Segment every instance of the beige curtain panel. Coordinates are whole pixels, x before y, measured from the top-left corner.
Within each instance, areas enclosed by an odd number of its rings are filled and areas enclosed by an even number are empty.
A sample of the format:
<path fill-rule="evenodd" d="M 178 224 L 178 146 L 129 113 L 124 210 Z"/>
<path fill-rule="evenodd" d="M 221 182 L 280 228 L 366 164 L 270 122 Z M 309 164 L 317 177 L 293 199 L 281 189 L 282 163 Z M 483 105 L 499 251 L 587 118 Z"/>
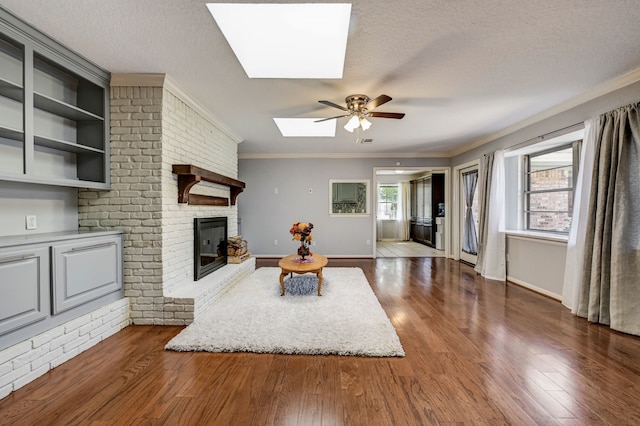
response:
<path fill-rule="evenodd" d="M 637 103 L 600 115 L 600 132 L 597 136 L 585 244 L 584 270 L 577 314 L 593 322 L 609 325 L 612 329 L 640 336 L 640 117 Z"/>

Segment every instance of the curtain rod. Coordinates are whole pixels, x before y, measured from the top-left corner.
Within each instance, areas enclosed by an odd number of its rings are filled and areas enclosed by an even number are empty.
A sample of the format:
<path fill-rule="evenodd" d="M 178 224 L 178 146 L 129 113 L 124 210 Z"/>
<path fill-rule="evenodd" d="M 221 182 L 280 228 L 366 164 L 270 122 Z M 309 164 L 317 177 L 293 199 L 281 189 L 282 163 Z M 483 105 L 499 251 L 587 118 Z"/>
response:
<path fill-rule="evenodd" d="M 508 152 L 525 147 L 535 142 L 540 142 L 547 139 L 569 133 L 572 131 L 577 130 L 584 128 L 584 122 L 580 122 L 543 134 L 509 147 L 505 148 L 505 152 Z"/>

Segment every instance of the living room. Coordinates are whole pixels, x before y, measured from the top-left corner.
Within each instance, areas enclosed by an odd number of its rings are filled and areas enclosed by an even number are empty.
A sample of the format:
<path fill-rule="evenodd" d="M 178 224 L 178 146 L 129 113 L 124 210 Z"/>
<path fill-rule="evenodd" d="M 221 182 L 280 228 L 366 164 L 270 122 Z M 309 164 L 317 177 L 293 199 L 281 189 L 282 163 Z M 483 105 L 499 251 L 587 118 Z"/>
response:
<path fill-rule="evenodd" d="M 434 79 L 438 61 L 458 63 L 447 46 L 461 47 L 456 33 L 439 40 L 443 47 L 408 45 L 409 54 L 379 77 L 386 84 L 362 83 L 372 97 L 386 91 L 394 98 L 381 109 L 408 113 L 402 120 L 372 119 L 372 129 L 354 134 L 345 131 L 339 118 L 335 138 L 284 138 L 268 116 L 272 130 L 264 133 L 263 124 L 237 125 L 255 119 L 253 108 L 266 110 L 270 95 L 286 97 L 300 90 L 300 80 L 290 79 L 280 90 L 254 85 L 255 79 L 248 79 L 202 3 L 191 2 L 182 8 L 200 8 L 181 17 L 181 7 L 168 0 L 154 10 L 151 26 L 189 27 L 172 22 L 192 19 L 216 32 L 217 51 L 205 63 L 218 62 L 216 78 L 190 71 L 196 82 L 141 53 L 145 48 L 156 52 L 163 39 L 148 39 L 143 30 L 125 33 L 122 29 L 129 5 L 124 2 L 90 11 L 79 5 L 60 7 L 77 9 L 68 18 L 84 21 L 77 26 L 56 24 L 60 12 L 40 1 L 28 6 L 19 1 L 2 1 L 2 5 L 59 42 L 72 53 L 77 52 L 109 73 L 106 88 L 109 117 L 106 132 L 109 188 L 47 184 L 46 172 L 66 176 L 67 166 L 45 171 L 45 178 L 0 179 L 0 236 L 21 238 L 33 235 L 82 231 L 122 233 L 123 282 L 120 290 L 105 298 L 102 306 L 88 306 L 82 317 L 105 313 L 113 326 L 101 330 L 88 341 L 80 341 L 67 353 L 57 353 L 44 364 L 22 375 L 24 365 L 7 367 L 14 356 L 4 348 L 0 353 L 1 375 L 16 374 L 15 378 L 0 385 L 2 398 L 117 333 L 129 325 L 184 326 L 193 320 L 196 302 L 175 303 L 175 292 L 183 283 L 193 283 L 193 218 L 217 216 L 228 217 L 228 234 L 246 237 L 256 267 L 267 267 L 297 248 L 288 231 L 294 221 L 313 222 L 315 240 L 311 250 L 327 255 L 330 265 L 360 265 L 372 275 L 375 263 L 377 170 L 415 169 L 446 174 L 447 238 L 444 261 L 457 265 L 461 252 L 459 170 L 469 164 L 479 164 L 484 155 L 501 149 L 516 151 L 597 116 L 640 100 L 640 54 L 630 41 L 624 43 L 625 60 L 614 54 L 609 67 L 599 75 L 566 72 L 540 95 L 540 104 L 519 104 L 506 96 L 514 90 L 506 75 L 494 79 L 489 88 L 481 90 L 461 76 L 471 71 L 457 73 L 460 87 L 449 91 L 448 96 L 467 89 L 469 105 L 445 118 L 438 116 L 444 127 L 462 127 L 462 117 L 479 122 L 472 137 L 436 132 L 402 139 L 403 124 L 414 118 L 429 123 L 431 115 L 455 102 L 445 96 L 446 81 L 430 86 L 431 94 L 423 92 L 404 97 L 394 82 L 399 64 Z M 507 235 L 507 280 L 551 300 L 533 299 L 546 309 L 562 300 L 567 238 L 540 238 L 515 229 Z M 235 203 L 227 206 L 184 205 L 178 202 L 178 179 L 171 166 L 190 163 L 246 184 Z M 342 98 L 354 90 L 343 86 L 361 77 L 353 70 L 349 78 L 308 83 L 308 98 L 273 107 L 276 113 L 324 118 L 342 112 L 317 103 L 325 98 L 342 106 Z M 331 180 L 368 181 L 371 213 L 364 215 L 331 214 Z M 113 39 L 98 48 L 96 40 L 82 41 L 80 35 L 103 16 L 111 16 Z M 29 155 L 8 157 L 13 145 L 6 143 L 0 163 L 4 176 L 29 165 Z M 191 191 L 206 197 L 229 198 L 229 189 L 200 181 Z M 523 72 L 517 86 L 534 99 L 543 82 Z M 494 88 L 504 94 L 501 100 L 474 101 L 473 90 L 484 92 Z M 256 98 L 232 97 L 240 92 L 239 82 L 253 87 Z M 352 15 L 364 20 L 365 2 L 354 2 Z M 633 19 L 636 9 L 612 14 L 611 20 Z M 133 57 L 126 68 L 114 58 L 122 55 L 121 48 Z M 199 88 L 207 79 L 221 79 L 214 90 Z M 373 144 L 355 143 L 355 138 L 376 134 Z M 412 4 L 419 12 L 415 18 L 427 16 L 430 8 Z M 27 216 L 37 218 L 36 229 L 26 229 Z M 565 71 L 566 64 L 546 67 L 544 72 Z M 527 57 L 511 52 L 525 67 L 532 65 Z M 450 266 L 465 275 L 474 270 L 464 266 Z M 447 6 L 442 20 L 459 12 Z M 564 92 L 561 84 L 574 80 L 579 82 Z M 379 268 L 389 267 L 407 280 L 411 279 L 385 262 Z M 240 278 L 254 270 L 245 262 Z M 359 69 L 353 57 L 344 69 Z M 493 102 L 503 104 L 498 112 L 492 112 Z M 182 56 L 175 61 L 191 61 L 185 50 Z M 234 116 L 231 126 L 221 116 Z M 71 319 L 52 326 L 67 327 Z M 209 105 L 224 103 L 213 112 Z M 405 15 L 406 25 L 417 23 Z M 281 83 L 267 78 L 265 85 Z M 354 32 L 355 43 L 363 34 Z M 89 318 L 82 326 L 94 326 Z M 161 37 L 179 37 L 174 32 Z M 550 318 L 560 314 L 550 309 Z M 465 14 L 468 23 L 474 18 Z"/>

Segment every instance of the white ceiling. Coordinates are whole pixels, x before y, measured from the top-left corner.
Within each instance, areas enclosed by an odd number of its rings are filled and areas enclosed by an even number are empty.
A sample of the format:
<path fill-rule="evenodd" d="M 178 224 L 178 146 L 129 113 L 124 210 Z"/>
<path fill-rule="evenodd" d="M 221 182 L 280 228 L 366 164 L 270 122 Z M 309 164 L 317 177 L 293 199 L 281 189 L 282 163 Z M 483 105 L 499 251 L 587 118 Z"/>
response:
<path fill-rule="evenodd" d="M 239 147 L 240 154 L 310 154 L 315 153 L 377 155 L 449 155 L 512 128 L 586 95 L 609 81 L 640 68 L 640 44 L 638 40 L 639 0 L 511 0 L 353 0 L 343 79 L 336 80 L 248 79 L 202 0 L 0 0 L 2 6 L 112 73 L 165 73 L 243 139 Z M 343 130 L 344 120 L 339 121 L 335 138 L 283 138 L 272 117 L 331 117 L 342 112 L 318 103 L 322 98 L 342 105 L 345 96 L 358 93 L 374 97 L 385 93 L 394 99 L 376 111 L 407 113 L 403 120 L 373 118 L 373 128 L 360 135 Z M 372 144 L 355 144 L 357 137 L 374 138 Z"/>

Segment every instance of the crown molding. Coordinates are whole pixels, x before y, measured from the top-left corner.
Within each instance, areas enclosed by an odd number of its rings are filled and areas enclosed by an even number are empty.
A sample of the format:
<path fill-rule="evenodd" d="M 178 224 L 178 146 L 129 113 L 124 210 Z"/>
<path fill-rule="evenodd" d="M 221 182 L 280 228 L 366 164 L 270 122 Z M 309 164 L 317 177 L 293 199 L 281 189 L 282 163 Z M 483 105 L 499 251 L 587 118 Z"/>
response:
<path fill-rule="evenodd" d="M 238 159 L 356 159 L 379 158 L 450 158 L 450 155 L 441 153 L 426 153 L 420 152 L 412 153 L 403 152 L 399 153 L 276 153 L 238 154 Z"/>
<path fill-rule="evenodd" d="M 600 97 L 640 81 L 640 68 L 638 68 L 604 83 L 583 94 L 577 96 L 554 107 L 544 111 L 475 142 L 462 148 L 450 152 L 449 156 L 454 157 L 520 130 L 528 126 L 549 118 Z"/>
<path fill-rule="evenodd" d="M 167 74 L 155 73 L 116 73 L 111 75 L 111 86 L 116 87 L 120 86 L 149 87 L 161 87 L 171 92 L 196 111 L 237 144 L 242 142 L 243 138 L 235 132 L 181 87 L 171 78 Z"/>
<path fill-rule="evenodd" d="M 112 73 L 110 85 L 113 87 L 118 87 L 122 86 L 129 87 L 129 86 L 136 87 L 163 87 L 165 80 L 165 74 L 153 73 Z"/>

